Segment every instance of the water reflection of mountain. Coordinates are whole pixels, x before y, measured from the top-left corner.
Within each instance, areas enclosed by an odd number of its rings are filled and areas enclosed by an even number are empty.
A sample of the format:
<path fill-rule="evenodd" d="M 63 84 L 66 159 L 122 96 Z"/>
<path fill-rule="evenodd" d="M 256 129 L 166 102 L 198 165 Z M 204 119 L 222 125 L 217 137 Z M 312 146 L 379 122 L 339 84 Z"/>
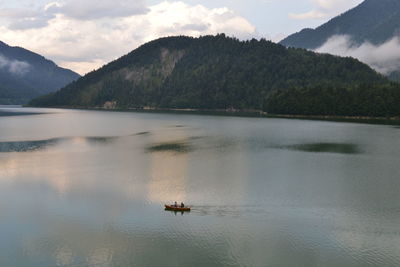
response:
<path fill-rule="evenodd" d="M 106 144 L 115 141 L 121 137 L 116 136 L 106 137 L 100 137 L 102 136 L 96 137 L 97 136 L 89 137 L 70 137 L 54 138 L 43 140 L 37 140 L 15 141 L 10 141 L 0 142 L 0 152 L 26 152 L 44 149 L 50 146 L 58 145 L 61 142 L 69 142 L 74 143 L 72 142 L 80 141 L 87 142 L 93 144 Z"/>
<path fill-rule="evenodd" d="M 23 152 L 37 150 L 42 149 L 48 146 L 54 145 L 63 139 L 58 138 L 54 138 L 52 139 L 45 140 L 29 141 L 24 141 L 4 142 L 0 142 L 0 152 Z"/>
<path fill-rule="evenodd" d="M 17 112 L 4 110 L 0 110 L 0 117 L 17 116 L 21 116 L 36 115 L 40 115 L 44 113 L 34 112 Z"/>
<path fill-rule="evenodd" d="M 318 153 L 326 153 L 349 154 L 359 154 L 362 152 L 360 148 L 357 144 L 347 143 L 303 143 L 305 144 L 300 144 L 284 146 L 279 147 L 279 148 L 289 150 Z"/>

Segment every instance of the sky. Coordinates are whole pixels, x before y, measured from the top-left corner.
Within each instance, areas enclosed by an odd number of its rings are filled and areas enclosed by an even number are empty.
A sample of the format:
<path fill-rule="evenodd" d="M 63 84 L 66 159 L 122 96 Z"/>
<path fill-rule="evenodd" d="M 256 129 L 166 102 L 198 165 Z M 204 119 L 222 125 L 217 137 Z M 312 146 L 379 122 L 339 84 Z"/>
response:
<path fill-rule="evenodd" d="M 277 42 L 283 38 L 304 28 L 314 28 L 362 2 L 362 0 L 175 0 L 162 1 L 158 0 L 0 0 L 0 40 L 12 46 L 20 46 L 40 54 L 62 66 L 73 70 L 83 75 L 131 51 L 144 43 L 160 37 L 176 35 L 186 35 L 195 36 L 222 33 L 242 39 L 263 38 Z"/>

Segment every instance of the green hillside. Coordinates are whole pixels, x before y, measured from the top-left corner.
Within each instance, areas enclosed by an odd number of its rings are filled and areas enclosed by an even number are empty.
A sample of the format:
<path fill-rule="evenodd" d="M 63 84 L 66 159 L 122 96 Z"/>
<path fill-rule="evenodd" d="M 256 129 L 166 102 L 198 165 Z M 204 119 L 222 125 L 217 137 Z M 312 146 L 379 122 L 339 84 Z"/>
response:
<path fill-rule="evenodd" d="M 387 79 L 378 74 L 366 65 L 354 59 L 314 53 L 301 49 L 288 48 L 265 40 L 240 41 L 223 35 L 205 36 L 200 38 L 182 37 L 171 37 L 159 39 L 146 44 L 128 54 L 96 71 L 90 73 L 59 91 L 31 101 L 32 106 L 140 108 L 146 107 L 161 108 L 235 109 L 247 109 L 268 110 L 267 101 L 271 94 L 297 88 L 308 88 L 320 85 L 328 85 L 333 88 L 355 86 L 365 82 L 370 85 L 386 83 Z"/>
<path fill-rule="evenodd" d="M 337 87 L 329 85 L 322 85 L 305 88 L 294 88 L 287 90 L 276 91 L 269 95 L 265 105 L 265 111 L 273 114 L 296 115 L 342 116 L 357 116 L 380 117 L 400 117 L 400 88 L 398 84 L 394 83 L 387 83 L 378 85 L 364 84 L 349 86 L 341 86 Z"/>

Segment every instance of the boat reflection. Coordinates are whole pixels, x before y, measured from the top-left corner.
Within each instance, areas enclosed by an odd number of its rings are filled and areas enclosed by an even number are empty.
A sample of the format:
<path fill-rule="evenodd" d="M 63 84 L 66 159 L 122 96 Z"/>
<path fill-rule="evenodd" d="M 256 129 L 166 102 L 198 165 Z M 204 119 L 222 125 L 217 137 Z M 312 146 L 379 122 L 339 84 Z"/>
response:
<path fill-rule="evenodd" d="M 165 208 L 164 210 L 168 212 L 172 213 L 176 216 L 178 214 L 182 215 L 182 216 L 186 213 L 190 213 L 190 209 L 189 211 L 180 211 L 172 210 Z"/>

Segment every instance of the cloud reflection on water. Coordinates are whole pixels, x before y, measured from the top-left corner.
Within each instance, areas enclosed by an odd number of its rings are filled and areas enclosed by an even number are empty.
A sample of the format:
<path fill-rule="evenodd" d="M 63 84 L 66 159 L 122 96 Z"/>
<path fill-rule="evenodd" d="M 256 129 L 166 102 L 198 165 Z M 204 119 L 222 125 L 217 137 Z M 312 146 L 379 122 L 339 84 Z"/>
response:
<path fill-rule="evenodd" d="M 186 140 L 187 138 L 185 131 L 168 131 L 162 135 L 153 135 L 151 140 L 153 145 L 147 147 L 147 151 L 151 151 L 150 155 L 149 172 L 150 181 L 148 185 L 148 199 L 153 202 L 164 204 L 172 203 L 175 201 L 179 202 L 182 201 L 187 202 L 186 190 L 185 188 L 188 164 L 188 155 L 184 152 L 188 152 L 183 148 L 186 148 L 187 144 L 183 147 L 179 146 L 179 144 L 185 144 L 180 141 L 175 140 Z M 160 149 L 161 144 L 165 144 L 164 149 Z"/>

